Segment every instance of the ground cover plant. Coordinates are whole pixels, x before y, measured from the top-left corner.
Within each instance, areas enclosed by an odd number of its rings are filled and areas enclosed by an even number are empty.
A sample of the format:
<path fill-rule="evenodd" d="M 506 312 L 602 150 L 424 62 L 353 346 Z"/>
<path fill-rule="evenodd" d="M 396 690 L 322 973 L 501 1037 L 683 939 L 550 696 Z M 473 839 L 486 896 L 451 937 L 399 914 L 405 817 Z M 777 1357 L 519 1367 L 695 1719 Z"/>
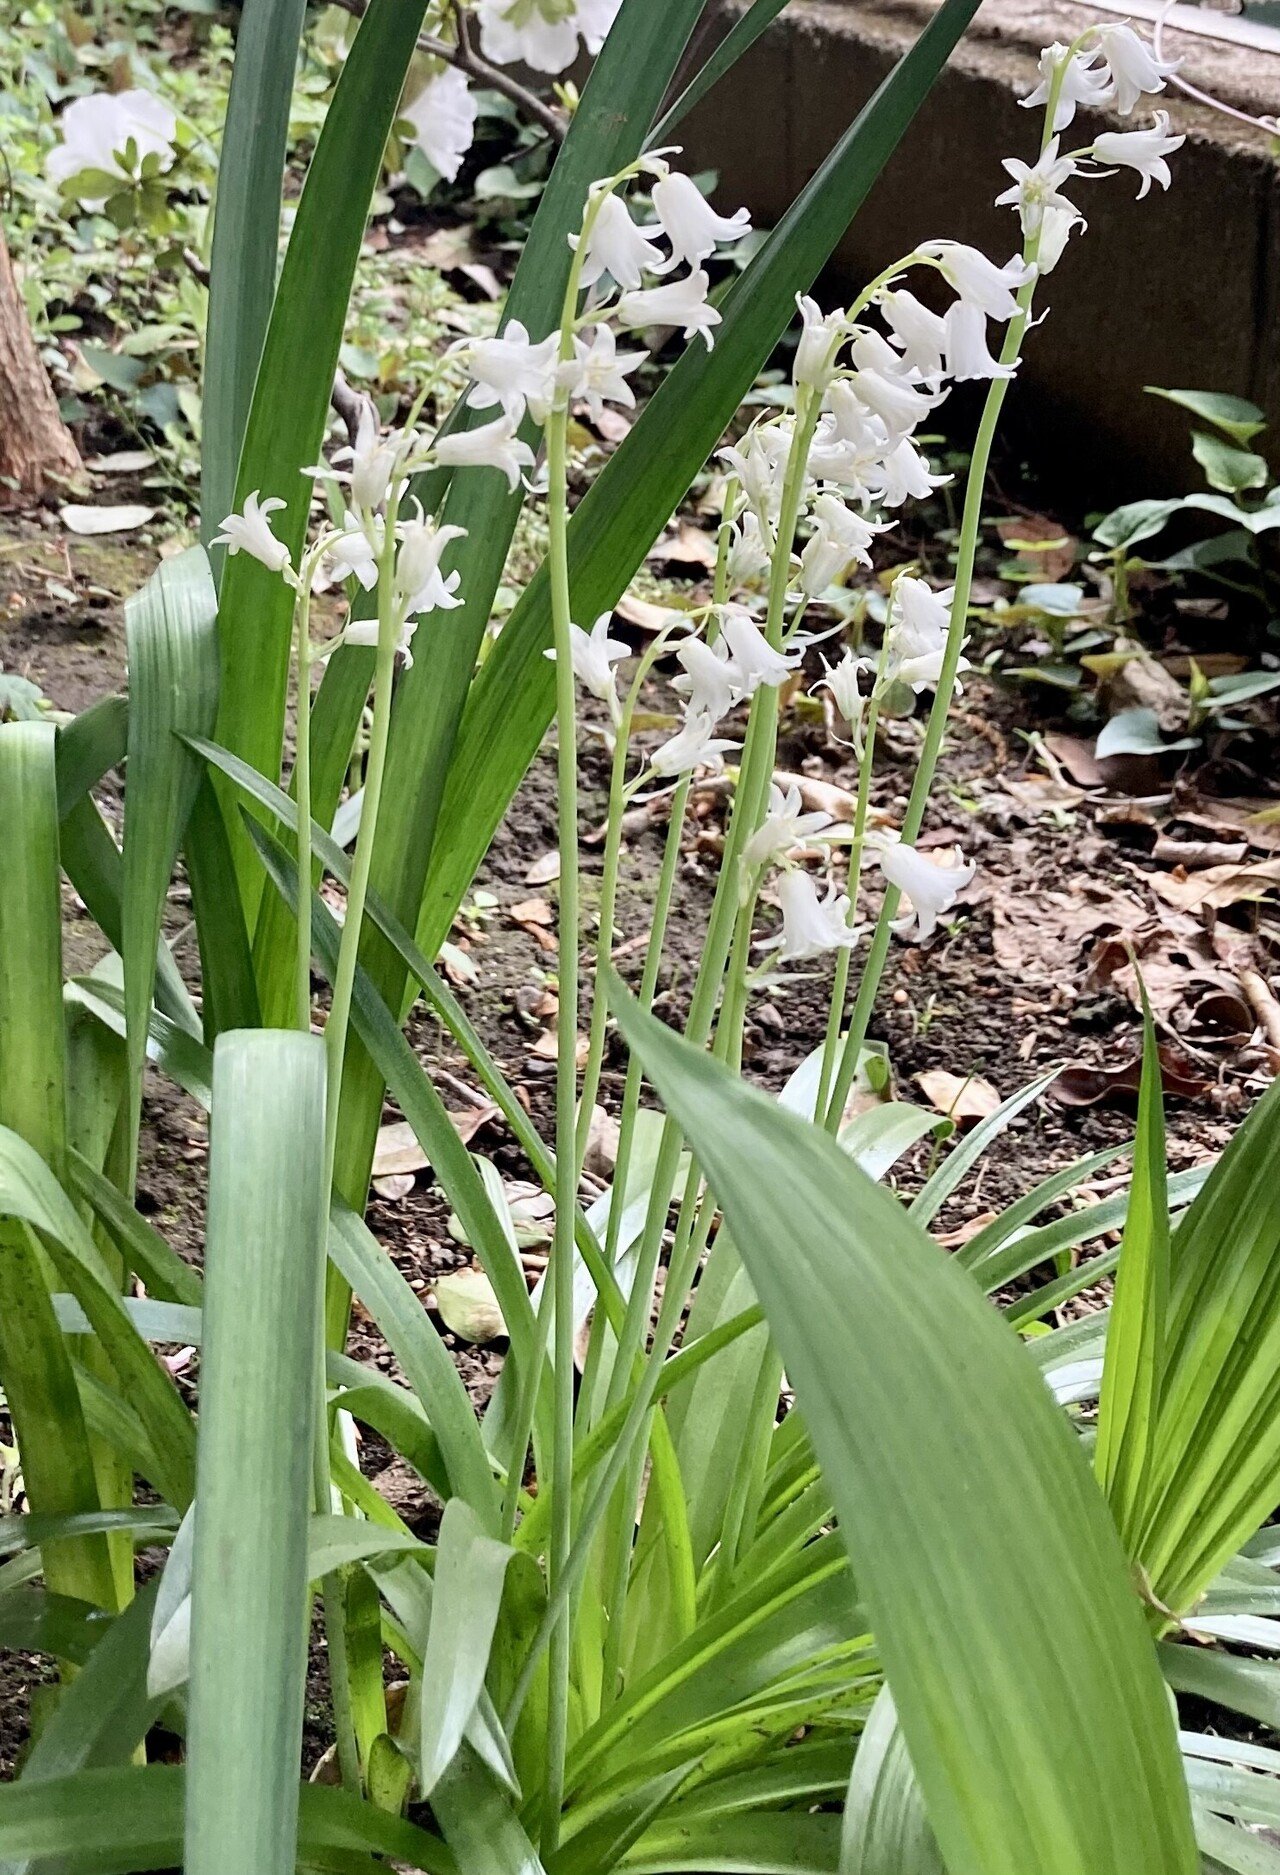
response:
<path fill-rule="evenodd" d="M 0 814 L 10 853 L 0 905 L 0 1374 L 11 1430 L 0 1641 L 56 1665 L 18 1775 L 0 1789 L 0 1855 L 17 1869 L 783 1871 L 1052 1875 L 1278 1868 L 1276 1715 L 1274 1509 L 1280 1465 L 1274 1091 L 1233 1124 L 1221 1155 L 1175 1170 L 1164 1137 L 1168 982 L 1136 927 L 1114 945 L 1142 1019 L 1136 1127 L 944 1232 L 945 1207 L 1011 1157 L 1053 1071 L 975 1109 L 967 1073 L 925 1107 L 890 1097 L 871 1022 L 896 957 L 927 983 L 931 939 L 960 917 L 980 874 L 955 841 L 921 841 L 960 689 L 997 655 L 976 581 L 1000 410 L 1098 188 L 1170 186 L 1181 139 L 1151 104 L 1168 72 L 1131 26 L 1106 22 L 1044 52 L 1022 152 L 991 152 L 1012 253 L 989 256 L 939 231 L 836 309 L 813 283 L 975 10 L 948 0 L 765 239 L 680 168 L 678 114 L 780 9 L 759 0 L 683 94 L 675 80 L 702 7 L 693 0 L 481 0 L 476 13 L 373 0 L 339 68 L 274 277 L 301 9 L 246 0 L 220 152 L 199 421 L 204 544 L 166 558 L 127 605 L 128 689 L 58 722 L 30 696 L 0 724 Z M 356 262 L 424 31 L 437 66 L 415 121 L 436 174 L 465 159 L 476 62 L 564 71 L 582 44 L 600 54 L 581 93 L 542 102 L 557 147 L 500 318 L 438 346 L 393 417 L 339 380 Z M 472 883 L 549 729 L 549 850 L 520 858 L 557 901 L 525 907 L 554 975 L 540 990 L 551 1095 L 531 1111 L 467 1011 L 461 931 L 486 917 Z M 474 1265 L 437 1306 L 507 1342 L 484 1412 L 375 1226 L 397 1165 L 430 1166 Z M 141 1202 L 157 1073 L 209 1116 L 207 1202 L 199 1271 Z M 946 584 L 894 544 L 945 479 L 923 441 L 953 384 L 986 387 L 961 479 Z M 117 92 L 98 173 L 67 169 L 132 227 L 177 144 Z M 520 1198 L 447 1103 L 404 1028 L 420 1002 L 530 1174 Z M 821 962 L 817 1042 L 773 1094 L 751 1084 L 750 1029 Z M 676 609 L 627 594 L 698 482 L 706 597 Z M 778 756 L 807 660 L 810 711 L 852 756 L 854 787 L 817 796 Z M 720 804 L 685 981 L 670 989 L 681 847 L 705 800 Z M 619 923 L 637 826 L 659 847 L 626 986 Z M 309 1627 L 315 1622 L 333 1747 L 302 1781 Z M 92 969 L 63 973 L 64 876 L 110 947 Z M 361 1464 L 374 1442 L 437 1512 L 424 1535 Z M 581 500 L 574 426 L 626 431 Z M 656 736 L 645 707 L 665 666 L 678 710 Z M 1018 625 L 1063 611 L 1024 577 Z M 1133 123 L 1089 136 L 1076 111 L 1106 105 Z M 876 790 L 887 750 L 911 764 L 888 803 Z M 124 766 L 119 843 L 99 785 Z M 619 631 L 629 608 L 651 628 L 637 661 Z M 888 570 L 850 606 L 849 573 Z M 910 1196 L 885 1182 L 915 1152 Z M 1099 1306 L 1047 1320 L 1086 1290 Z"/>

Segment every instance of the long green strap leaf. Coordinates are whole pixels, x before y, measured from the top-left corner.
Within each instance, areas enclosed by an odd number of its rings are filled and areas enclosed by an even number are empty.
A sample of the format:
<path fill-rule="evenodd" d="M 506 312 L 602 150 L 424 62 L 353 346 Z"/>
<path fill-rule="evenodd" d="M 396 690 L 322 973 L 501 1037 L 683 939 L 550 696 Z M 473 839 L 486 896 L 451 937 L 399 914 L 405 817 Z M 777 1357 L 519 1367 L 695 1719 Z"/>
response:
<path fill-rule="evenodd" d="M 207 733 L 214 719 L 218 691 L 217 601 L 204 549 L 194 548 L 162 564 L 126 606 L 130 691 L 123 866 L 122 937 L 132 1127 L 138 1125 L 147 1031 L 165 903 L 176 856 L 201 777 L 201 765 L 179 737 Z"/>
<path fill-rule="evenodd" d="M 33 1784 L 17 1783 L 0 1787 L 0 1854 L 11 1858 L 60 1856 L 67 1875 L 134 1875 L 137 1871 L 173 1869 L 182 1854 L 184 1772 L 174 1765 L 92 1771 Z M 299 1791 L 299 1845 L 302 1852 L 329 1867 L 353 1868 L 371 1875 L 385 1865 L 371 1858 L 383 1855 L 431 1875 L 456 1875 L 455 1861 L 441 1841 L 414 1825 L 336 1789 L 304 1784 Z M 252 1870 L 257 1875 L 269 1865 L 219 1863 L 219 1875 Z M 291 1861 L 276 1865 L 282 1875 L 294 1867 Z M 349 1861 L 324 1860 L 345 1854 Z"/>
<path fill-rule="evenodd" d="M 1094 1468 L 1128 1552 L 1134 1556 L 1141 1530 L 1150 1478 L 1150 1459 L 1156 1433 L 1165 1352 L 1170 1274 L 1170 1234 L 1161 1071 L 1156 1031 L 1144 988 L 1144 1046 L 1132 1183 L 1107 1334 Z"/>
<path fill-rule="evenodd" d="M 0 1120 L 25 1155 L 62 1164 L 66 1153 L 66 1044 L 63 1012 L 59 856 L 54 730 L 36 722 L 0 726 L 0 826 L 5 830 L 6 862 L 0 897 Z M 100 1501 L 93 1456 L 69 1355 L 53 1313 L 45 1267 L 25 1218 L 0 1205 L 0 1335 L 0 1379 L 17 1436 L 27 1497 L 34 1511 L 55 1515 L 95 1511 Z M 46 1563 L 47 1584 L 54 1592 L 106 1607 L 117 1605 L 108 1547 L 100 1536 L 86 1536 L 51 1547 Z"/>
<path fill-rule="evenodd" d="M 979 0 L 944 0 L 920 38 L 870 100 L 725 299 L 713 354 L 692 347 L 684 354 L 575 513 L 570 531 L 572 584 L 576 617 L 590 619 L 615 604 L 718 441 L 766 358 L 794 316 L 796 293 L 807 289 L 827 262 L 975 11 Z M 550 642 L 549 586 L 543 571 L 528 588 L 472 689 L 449 770 L 441 823 L 448 833 L 436 845 L 417 934 L 423 949 L 433 955 L 551 718 L 555 672 L 543 654 Z M 387 894 L 406 923 L 413 913 Z M 389 835 L 387 861 L 402 850 Z"/>
<path fill-rule="evenodd" d="M 967 1278 L 821 1131 L 796 1119 L 641 1013 L 617 984 L 619 1022 L 707 1171 L 778 1343 L 838 1512 L 931 1820 L 950 1875 L 1193 1875 L 1198 1868 L 1185 1786 L 1166 1697 L 1113 1524 L 1073 1435 L 1017 1341 Z"/>
<path fill-rule="evenodd" d="M 425 0 L 377 0 L 363 18 L 342 69 L 304 184 L 271 313 L 234 484 L 237 505 L 251 492 L 284 499 L 287 510 L 274 517 L 275 531 L 297 557 L 305 538 L 312 482 L 301 472 L 319 458 L 354 273 L 371 199 L 424 12 Z M 281 580 L 245 553 L 228 558 L 221 582 L 219 621 L 223 674 L 217 738 L 264 773 L 278 774 L 282 749 L 294 595 Z M 255 910 L 262 881 L 235 810 L 227 813 L 228 831 L 246 910 Z M 345 765 L 350 735 L 340 755 Z"/>
<path fill-rule="evenodd" d="M 282 195 L 289 120 L 306 0 L 243 0 L 219 161 L 212 244 L 203 379 L 202 438 L 202 532 L 208 542 L 231 505 L 247 419 L 276 286 Z"/>
<path fill-rule="evenodd" d="M 324 1172 L 324 1049 L 319 1037 L 275 1031 L 235 1032 L 222 1036 L 215 1049 L 193 1580 L 185 1875 L 226 1875 L 232 1868 L 285 1874 L 294 1867 L 307 1639 L 308 1581 L 307 1543 L 316 1414 L 326 1207 Z"/>

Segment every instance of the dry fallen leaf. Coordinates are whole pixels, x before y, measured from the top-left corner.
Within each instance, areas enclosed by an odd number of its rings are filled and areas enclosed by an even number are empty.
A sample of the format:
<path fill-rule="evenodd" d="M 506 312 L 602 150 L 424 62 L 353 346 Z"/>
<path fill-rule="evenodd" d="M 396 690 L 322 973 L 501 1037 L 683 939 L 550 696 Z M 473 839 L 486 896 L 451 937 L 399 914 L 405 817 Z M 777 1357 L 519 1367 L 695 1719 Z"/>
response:
<path fill-rule="evenodd" d="M 1133 1106 L 1141 1081 L 1142 1059 L 1138 1053 L 1129 1060 L 1114 1068 L 1097 1067 L 1091 1064 L 1072 1064 L 1061 1071 L 1049 1090 L 1061 1104 L 1079 1107 L 1106 1105 Z M 1171 1046 L 1161 1043 L 1159 1054 L 1165 1096 L 1196 1100 L 1208 1091 L 1210 1083 L 1190 1059 Z"/>
<path fill-rule="evenodd" d="M 524 883 L 533 886 L 538 886 L 552 883 L 558 880 L 560 871 L 560 856 L 558 850 L 552 850 L 543 854 L 528 867 L 524 874 Z"/>
<path fill-rule="evenodd" d="M 1046 749 L 1063 767 L 1074 783 L 1085 789 L 1103 785 L 1104 777 L 1093 752 L 1092 742 L 1072 735 L 1051 732 L 1045 734 L 1042 739 Z"/>
<path fill-rule="evenodd" d="M 382 1177 L 377 1177 L 372 1180 L 373 1189 L 380 1198 L 393 1202 L 398 1201 L 409 1195 L 415 1186 L 416 1180 L 413 1172 L 398 1172 Z"/>
<path fill-rule="evenodd" d="M 374 1156 L 373 1175 L 376 1180 L 430 1169 L 431 1163 L 408 1122 L 400 1121 L 383 1125 L 379 1130 Z M 463 1144 L 469 1143 L 482 1128 L 499 1115 L 500 1109 L 494 1104 L 486 1102 L 460 1111 L 450 1111 L 449 1117 Z"/>
<path fill-rule="evenodd" d="M 614 610 L 617 617 L 647 633 L 656 634 L 672 620 L 683 616 L 678 609 L 668 604 L 663 605 L 640 599 L 628 594 L 619 600 Z"/>
<path fill-rule="evenodd" d="M 598 1105 L 593 1108 L 584 1157 L 584 1171 L 605 1181 L 611 1176 L 616 1166 L 620 1131 L 617 1119 L 610 1115 L 604 1107 Z"/>
<path fill-rule="evenodd" d="M 374 1180 L 415 1173 L 430 1168 L 430 1163 L 409 1123 L 401 1121 L 383 1125 L 379 1130 L 374 1154 L 373 1172 Z"/>
<path fill-rule="evenodd" d="M 133 449 L 91 457 L 86 460 L 85 467 L 95 474 L 137 474 L 152 466 L 155 460 L 153 453 L 146 449 Z"/>
<path fill-rule="evenodd" d="M 151 521 L 157 512 L 155 508 L 136 504 L 125 504 L 109 506 L 88 506 L 68 503 L 59 510 L 67 530 L 79 536 L 93 536 L 117 532 L 133 531 Z"/>
<path fill-rule="evenodd" d="M 558 1054 L 558 1038 L 554 1029 L 549 1029 L 541 1035 L 530 1051 L 533 1056 L 541 1060 L 556 1061 Z M 588 1036 L 580 1033 L 577 1037 L 575 1053 L 576 1063 L 579 1069 L 585 1067 L 589 1049 Z"/>
<path fill-rule="evenodd" d="M 519 902 L 509 908 L 509 915 L 516 924 L 524 926 L 531 925 L 548 928 L 554 923 L 552 908 L 547 901 L 539 897 L 533 897 Z"/>
<path fill-rule="evenodd" d="M 1240 901 L 1260 899 L 1280 887 L 1280 857 L 1245 866 L 1237 865 L 1213 866 L 1190 875 L 1181 869 L 1167 875 L 1155 875 L 1150 879 L 1153 890 L 1167 902 L 1185 910 L 1220 909 Z"/>
<path fill-rule="evenodd" d="M 480 1269 L 469 1268 L 437 1278 L 432 1291 L 437 1310 L 446 1327 L 461 1339 L 474 1344 L 484 1344 L 507 1335 L 506 1325 L 489 1278 Z"/>
<path fill-rule="evenodd" d="M 676 537 L 659 540 L 645 557 L 650 563 L 699 569 L 710 571 L 717 563 L 717 543 L 711 534 L 685 521 L 680 521 Z"/>
<path fill-rule="evenodd" d="M 914 1079 L 933 1107 L 952 1120 L 962 1129 L 994 1113 L 1000 1105 L 1000 1094 L 988 1081 L 976 1076 L 961 1077 L 944 1070 L 929 1070 L 916 1075 Z"/>

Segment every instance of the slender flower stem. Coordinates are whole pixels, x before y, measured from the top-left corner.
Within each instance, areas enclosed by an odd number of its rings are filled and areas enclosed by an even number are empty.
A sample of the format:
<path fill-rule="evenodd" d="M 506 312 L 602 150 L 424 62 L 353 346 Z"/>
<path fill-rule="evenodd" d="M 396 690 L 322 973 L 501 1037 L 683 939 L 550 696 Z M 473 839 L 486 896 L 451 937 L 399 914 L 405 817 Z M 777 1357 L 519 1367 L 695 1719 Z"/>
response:
<path fill-rule="evenodd" d="M 576 1175 L 581 1178 L 603 1061 L 609 1010 L 604 980 L 606 967 L 611 963 L 624 814 L 627 800 L 626 773 L 632 724 L 642 685 L 668 645 L 666 632 L 660 633 L 641 656 L 616 724 L 602 870 L 598 933 L 592 992 L 592 1009 L 587 1059 L 583 1074 L 577 1124 Z"/>
<path fill-rule="evenodd" d="M 819 1084 L 813 1114 L 834 1134 L 838 1129 L 842 1109 L 828 1112 L 828 1102 L 837 1059 L 851 964 L 851 947 L 846 946 L 839 951 L 836 962 L 834 985 L 824 1040 Z M 866 725 L 859 767 L 858 790 L 848 876 L 849 923 L 855 922 L 862 874 L 864 847 L 879 705 L 878 697 L 873 693 L 868 702 Z"/>
<path fill-rule="evenodd" d="M 1000 376 L 991 380 L 977 432 L 966 484 L 947 641 L 921 754 L 901 829 L 901 843 L 913 846 L 919 836 L 939 759 L 963 649 L 979 537 L 986 482 L 994 440 L 1010 379 Z M 880 986 L 901 893 L 897 886 L 887 885 L 824 1120 L 829 1130 L 836 1128 L 854 1080 Z M 1009 325 L 999 359 L 1002 367 L 1017 364 L 1030 319 L 1036 279 L 1035 272 L 1018 293 L 1018 310 Z M 1068 60 L 1063 60 L 1050 87 L 1041 144 L 1042 154 L 1052 139 L 1052 125 Z M 1034 268 L 1040 245 L 1039 230 L 1026 237 L 1023 259 Z"/>
<path fill-rule="evenodd" d="M 400 624 L 394 577 L 398 499 L 393 491 L 388 503 L 379 568 L 378 603 L 378 636 L 373 693 L 373 720 L 366 766 L 363 802 L 325 1038 L 327 1052 L 326 1189 L 332 1181 L 346 1044 L 387 756 L 397 642 Z"/>
<path fill-rule="evenodd" d="M 295 1020 L 303 1034 L 311 1031 L 311 1004 L 312 907 L 311 902 L 312 855 L 311 807 L 312 803 L 310 714 L 312 665 L 309 620 L 312 591 L 310 564 L 304 566 L 296 612 L 297 664 L 296 748 L 294 778 L 297 813 L 298 908 L 295 989 Z"/>

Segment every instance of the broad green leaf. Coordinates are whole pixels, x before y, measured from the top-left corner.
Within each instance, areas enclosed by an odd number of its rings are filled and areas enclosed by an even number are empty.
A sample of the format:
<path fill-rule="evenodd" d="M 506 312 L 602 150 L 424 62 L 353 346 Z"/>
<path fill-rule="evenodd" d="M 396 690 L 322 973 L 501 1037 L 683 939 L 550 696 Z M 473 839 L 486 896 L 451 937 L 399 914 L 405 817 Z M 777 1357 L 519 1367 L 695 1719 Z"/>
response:
<path fill-rule="evenodd" d="M 1177 1611 L 1189 1610 L 1220 1569 L 1272 1513 L 1280 1480 L 1280 1184 L 1274 1174 L 1277 1127 L 1280 1122 L 1280 1083 L 1273 1083 L 1236 1133 L 1173 1237 L 1171 1294 L 1160 1413 L 1143 1495 L 1147 1514 L 1134 1556 L 1150 1577 L 1156 1603 Z"/>
<path fill-rule="evenodd" d="M 1197 1870 L 1186 1792 L 1160 1677 L 1118 1539 L 1077 1442 L 1018 1343 L 969 1281 L 881 1188 L 865 1178 L 824 1134 L 786 1114 L 638 1010 L 617 985 L 619 1022 L 703 1165 L 760 1296 L 836 1505 L 934 1831 L 951 1875 L 1176 1875 Z"/>
<path fill-rule="evenodd" d="M 134 1327 L 118 1287 L 76 1208 L 38 1154 L 17 1134 L 0 1126 L 0 1216 L 17 1220 L 39 1232 L 59 1275 L 82 1308 L 116 1374 L 121 1389 L 142 1420 L 159 1464 L 158 1474 L 151 1480 L 170 1503 L 184 1510 L 192 1495 L 195 1440 L 191 1419 L 171 1379 Z"/>
<path fill-rule="evenodd" d="M 1123 505 L 1106 516 L 1094 529 L 1094 538 L 1107 547 L 1129 549 L 1160 532 L 1173 514 L 1178 511 L 1181 501 L 1174 499 L 1143 500 Z"/>
<path fill-rule="evenodd" d="M 246 0 L 240 12 L 235 58 L 220 151 L 214 216 L 204 363 L 201 436 L 203 534 L 208 541 L 231 506 L 243 438 L 276 285 L 282 196 L 290 111 L 306 0 Z"/>
<path fill-rule="evenodd" d="M 66 1152 L 66 1048 L 63 1012 L 59 857 L 54 730 L 41 722 L 0 726 L 0 824 L 5 830 L 6 862 L 0 901 L 0 1121 L 30 1158 L 63 1164 Z M 93 1455 L 69 1355 L 54 1315 L 44 1266 L 25 1217 L 10 1210 L 0 1194 L 0 1380 L 19 1445 L 26 1493 L 32 1510 L 54 1516 L 93 1512 L 101 1503 Z M 107 1543 L 92 1534 L 51 1547 L 45 1572 L 52 1591 L 109 1608 L 118 1604 Z"/>
<path fill-rule="evenodd" d="M 16 1859 L 57 1857 L 65 1875 L 133 1875 L 146 1870 L 172 1870 L 183 1855 L 184 1772 L 179 1766 L 155 1766 L 94 1770 L 31 1784 L 21 1781 L 0 1787 L 0 1856 Z M 304 1784 L 299 1791 L 299 1848 L 312 1865 L 377 1875 L 386 1856 L 428 1875 L 457 1875 L 455 1862 L 438 1837 L 337 1789 Z M 287 1864 L 219 1864 L 221 1875 L 234 1867 L 278 1870 L 285 1875 L 294 1867 L 292 1851 Z"/>
<path fill-rule="evenodd" d="M 1265 413 L 1247 400 L 1230 394 L 1204 391 L 1168 389 L 1155 386 L 1145 386 L 1147 393 L 1160 397 L 1215 425 L 1240 445 L 1246 444 L 1265 427 Z"/>
<path fill-rule="evenodd" d="M 483 1687 L 499 1614 L 507 1568 L 514 1552 L 488 1535 L 465 1500 L 455 1497 L 446 1504 L 438 1540 L 431 1621 L 422 1671 L 418 1790 L 427 1799 L 457 1754 Z"/>
<path fill-rule="evenodd" d="M 489 1533 L 496 1533 L 500 1520 L 500 1502 L 472 1407 L 452 1359 L 414 1292 L 358 1217 L 343 1207 L 334 1206 L 328 1254 L 378 1326 L 422 1404 L 437 1439 L 455 1493 L 467 1501 Z"/>
<path fill-rule="evenodd" d="M 90 1204 L 122 1252 L 129 1268 L 142 1277 L 150 1298 L 199 1307 L 203 1286 L 198 1272 L 183 1261 L 158 1232 L 132 1207 L 115 1186 L 80 1155 L 73 1151 L 69 1168 L 70 1182 L 80 1196 Z"/>
<path fill-rule="evenodd" d="M 488 1771 L 470 1744 L 463 1744 L 434 1790 L 432 1808 L 458 1866 L 459 1875 L 544 1875 L 543 1865 L 521 1823 L 508 1794 Z"/>
<path fill-rule="evenodd" d="M 1133 706 L 1120 711 L 1105 724 L 1097 739 L 1094 753 L 1099 760 L 1121 755 L 1149 755 L 1162 756 L 1172 751 L 1199 747 L 1199 737 L 1188 736 L 1166 741 L 1155 711 L 1149 707 Z"/>
<path fill-rule="evenodd" d="M 153 997 L 156 953 L 173 866 L 201 776 L 199 760 L 181 743 L 181 734 L 208 734 L 216 710 L 218 686 L 217 601 L 205 553 L 197 547 L 161 564 L 143 588 L 126 603 L 126 616 L 130 685 L 123 861 L 122 936 L 132 1127 L 138 1126 L 149 1008 Z"/>
<path fill-rule="evenodd" d="M 946 1875 L 914 1775 L 888 1686 L 879 1694 L 859 1740 L 847 1792 L 842 1829 L 839 1875 Z"/>
<path fill-rule="evenodd" d="M 59 819 L 63 818 L 109 771 L 123 761 L 127 752 L 128 703 L 123 696 L 109 696 L 100 699 L 58 730 L 55 749 Z"/>
<path fill-rule="evenodd" d="M 204 1292 L 197 1505 L 194 1536 L 185 1875 L 226 1875 L 229 1869 L 290 1871 L 294 1863 L 307 1639 L 308 1583 L 307 1536 L 316 1418 L 326 1200 L 324 1173 L 324 1048 L 318 1037 L 262 1030 L 224 1034 L 215 1049 Z"/>
<path fill-rule="evenodd" d="M 1196 431 L 1192 439 L 1192 451 L 1196 461 L 1200 464 L 1211 487 L 1232 496 L 1246 490 L 1266 486 L 1269 480 L 1269 470 L 1265 459 L 1253 452 L 1239 448 L 1208 432 Z"/>
<path fill-rule="evenodd" d="M 301 472 L 319 460 L 352 281 L 374 189 L 426 0 L 380 0 L 363 18 L 347 55 L 310 163 L 267 325 L 259 306 L 235 364 L 236 402 L 231 433 L 217 463 L 217 513 L 206 507 L 205 522 L 216 527 L 234 501 L 239 506 L 250 491 L 285 499 L 288 508 L 274 517 L 277 535 L 297 555 L 305 537 L 312 482 Z M 277 576 L 243 553 L 227 559 L 220 585 L 219 631 L 224 673 L 219 705 L 218 739 L 265 773 L 278 774 L 283 738 L 294 595 Z M 273 38 L 274 77 L 264 77 L 273 110 L 288 102 L 282 62 L 287 55 L 290 87 L 301 13 L 299 0 L 275 0 L 282 21 Z M 261 879 L 233 808 L 226 823 L 246 908 L 256 907 Z M 219 284 L 234 292 L 236 256 L 229 234 Z M 243 397 L 243 372 L 251 345 L 257 347 L 247 365 L 254 385 L 251 409 Z M 274 0 L 253 0 L 264 24 Z M 338 755 L 344 767 L 352 745 L 350 734 Z M 279 163 L 272 186 L 278 212 Z M 275 267 L 274 219 L 270 277 Z"/>
<path fill-rule="evenodd" d="M 625 1858 L 621 1868 L 639 1875 L 719 1875 L 720 1870 L 735 1875 L 830 1875 L 839 1848 L 839 1817 L 796 1810 L 778 1814 L 716 1818 L 703 1822 L 659 1821 Z"/>
<path fill-rule="evenodd" d="M 1143 1061 L 1132 1181 L 1108 1330 L 1095 1453 L 1095 1471 L 1127 1550 L 1133 1555 L 1141 1530 L 1159 1408 L 1164 1363 L 1170 1280 L 1169 1215 L 1161 1073 L 1157 1036 L 1144 986 L 1142 993 L 1144 1020 Z"/>

